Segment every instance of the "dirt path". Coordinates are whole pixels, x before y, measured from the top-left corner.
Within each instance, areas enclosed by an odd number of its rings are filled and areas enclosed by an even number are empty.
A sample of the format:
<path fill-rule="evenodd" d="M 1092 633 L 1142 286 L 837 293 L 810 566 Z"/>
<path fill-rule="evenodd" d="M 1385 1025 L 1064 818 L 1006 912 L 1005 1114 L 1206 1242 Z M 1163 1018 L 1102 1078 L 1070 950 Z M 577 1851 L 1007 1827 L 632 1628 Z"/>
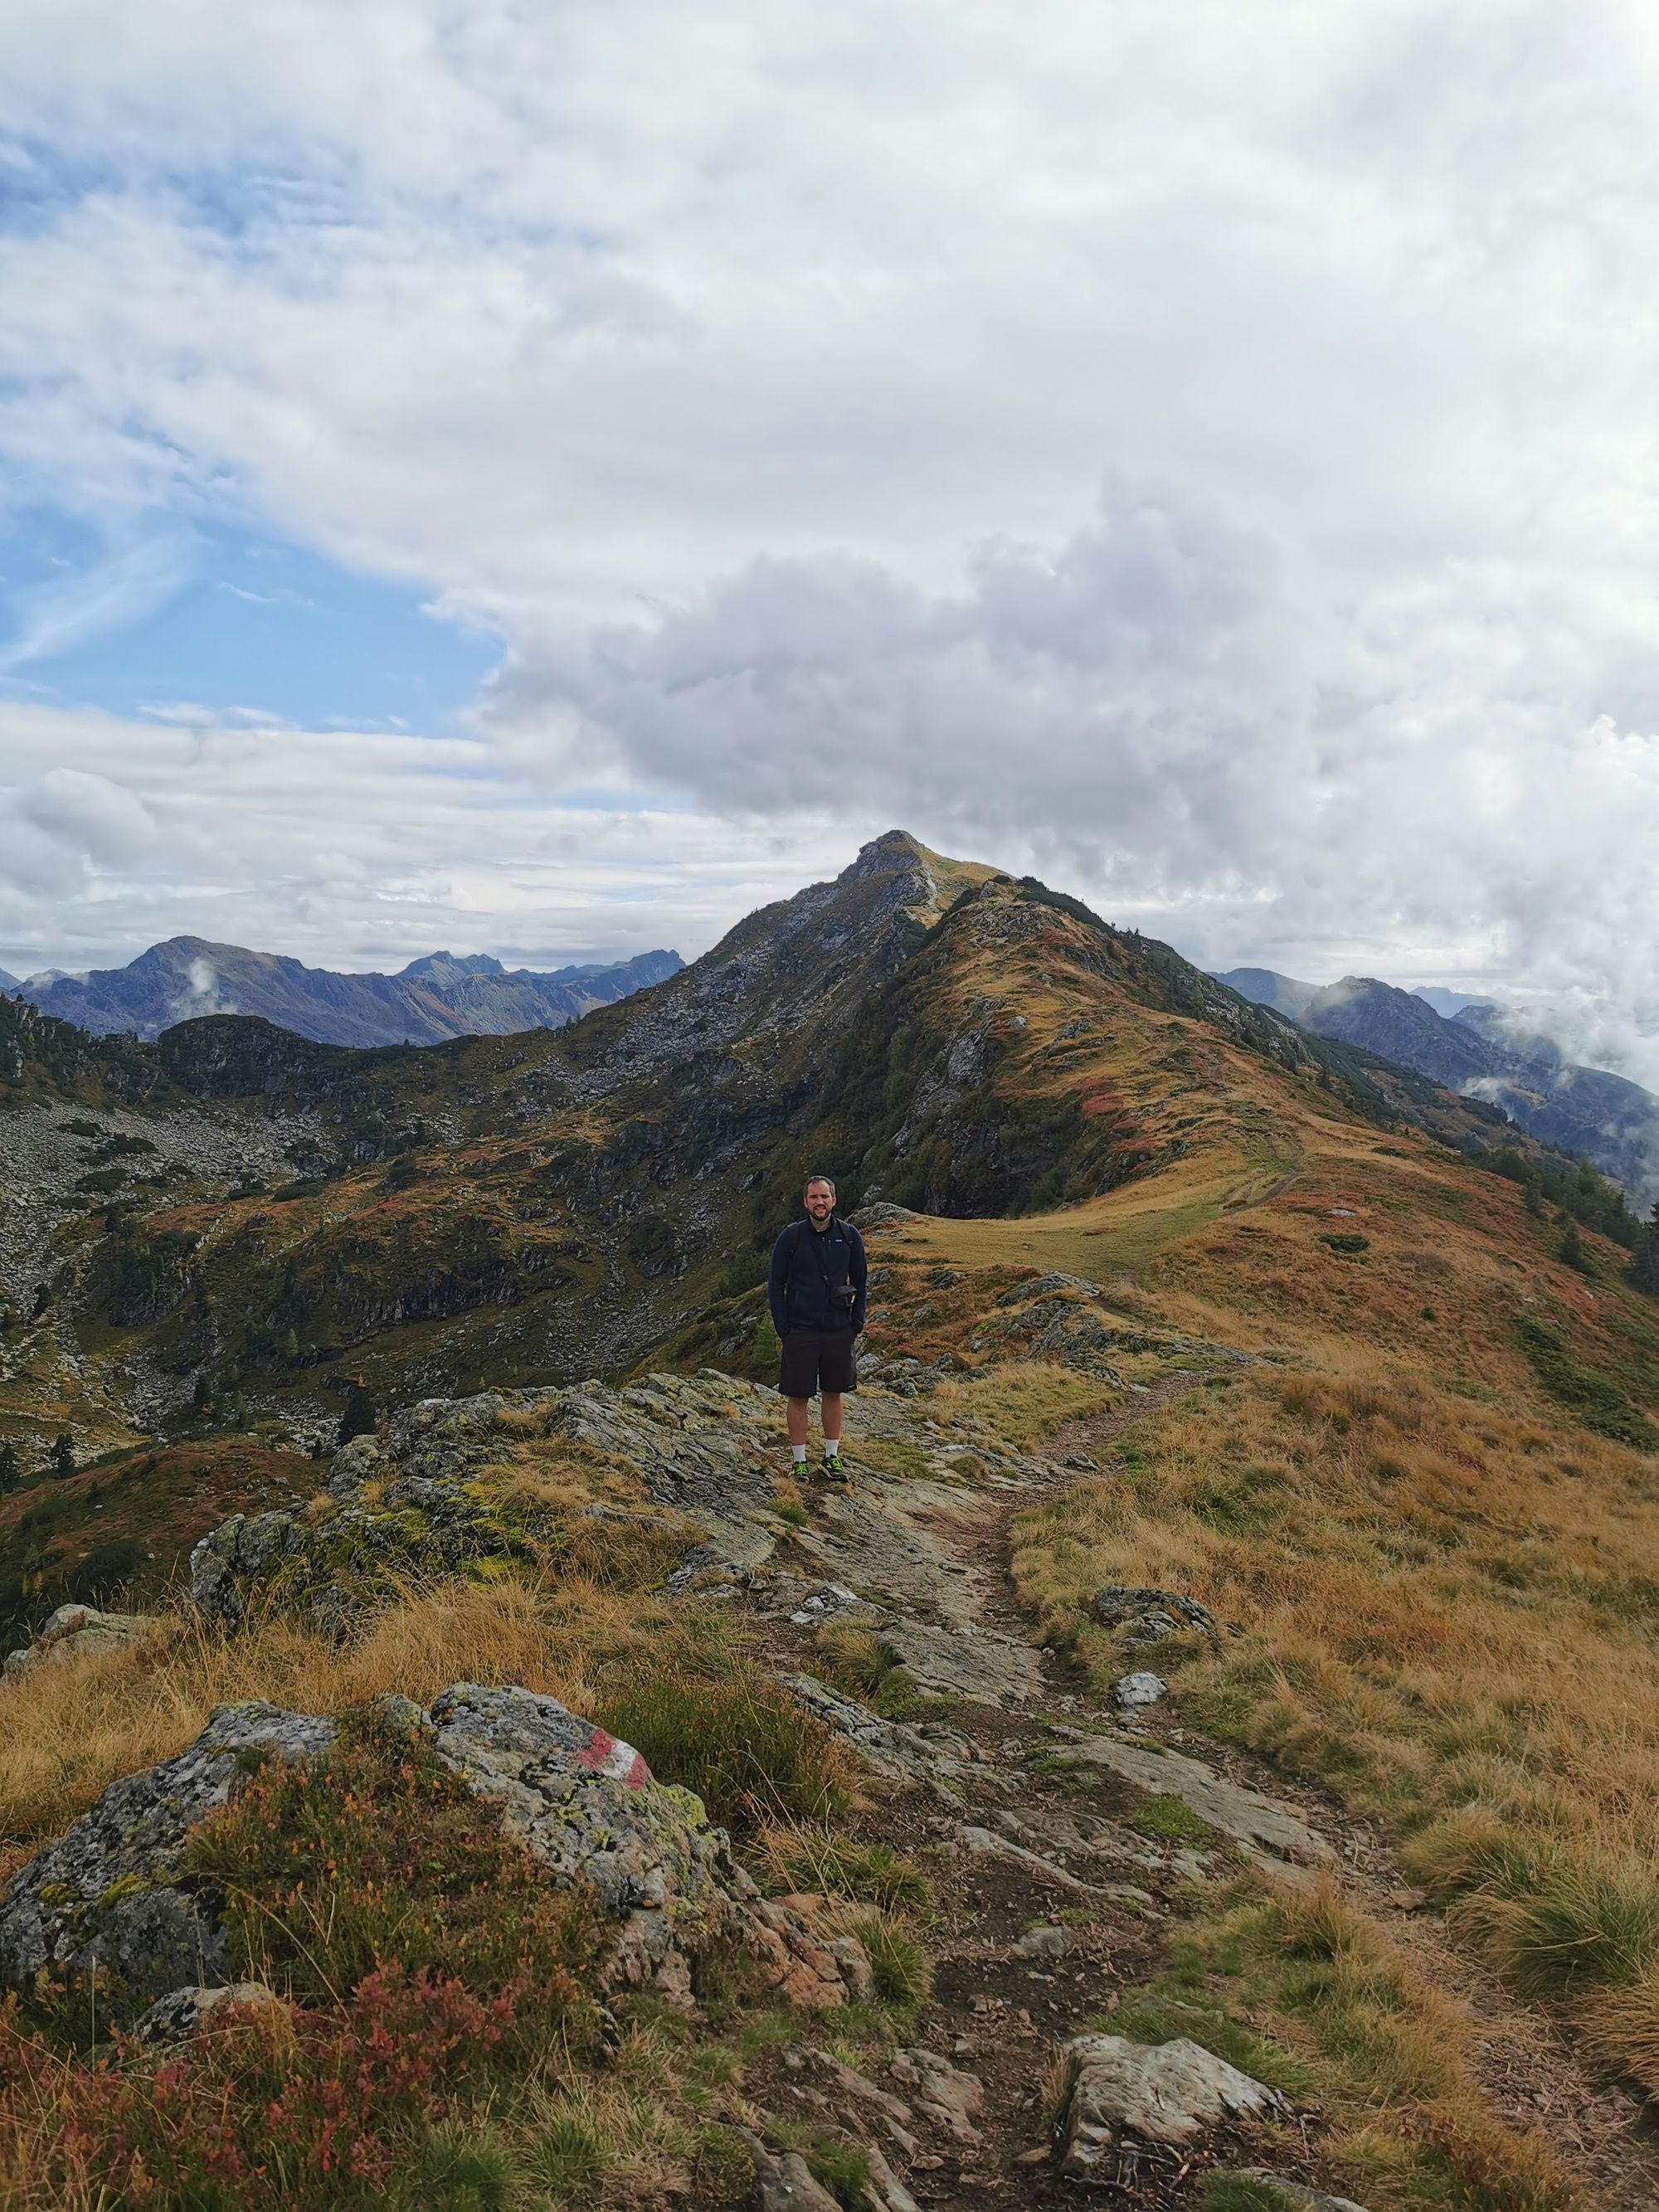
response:
<path fill-rule="evenodd" d="M 1171 1375 L 1125 1406 L 1056 1437 L 1042 1480 L 933 1493 L 918 1513 L 914 1486 L 866 1474 L 851 1498 L 814 1494 L 805 1554 L 891 1608 L 879 1631 L 915 1674 L 948 1688 L 956 1669 L 969 1693 L 944 1723 L 878 1723 L 849 1705 L 842 1717 L 899 1788 L 884 1796 L 873 1832 L 921 1855 L 936 1886 L 937 1989 L 921 2041 L 969 2085 L 959 2093 L 975 2109 L 950 2124 L 917 2111 L 915 2083 L 882 2082 L 909 2111 L 884 2142 L 915 2203 L 964 2209 L 1076 2203 L 1050 2159 L 1042 2101 L 1058 2049 L 1071 2034 L 1107 2027 L 1121 1994 L 1151 1978 L 1191 1882 L 1231 1879 L 1237 1862 L 1146 1832 L 1147 1791 L 1188 1790 L 1212 1824 L 1232 1825 L 1243 1851 L 1292 1881 L 1327 1866 L 1478 2023 L 1474 2055 L 1493 2110 L 1519 2125 L 1541 2124 L 1583 2191 L 1586 2212 L 1648 2212 L 1659 2200 L 1659 2160 L 1632 2135 L 1636 2100 L 1594 2085 L 1550 2021 L 1511 1997 L 1429 1917 L 1411 1910 L 1390 1852 L 1331 1800 L 1183 1731 L 1160 1707 L 1132 1720 L 1100 1705 L 1053 1655 L 1035 1656 L 1010 1566 L 1012 1520 L 1088 1472 L 1111 1439 L 1202 1387 L 1203 1374 Z M 1219 2135 L 1193 2152 L 1127 2158 L 1098 2197 L 1124 2208 L 1188 2208 L 1213 2166 L 1256 2163 L 1307 2178 L 1316 2129 Z M 782 1670 L 812 1674 L 820 1615 L 809 1605 L 768 1624 L 772 1656 Z M 780 2082 L 781 2094 L 834 2112 L 838 2099 L 808 2075 Z"/>

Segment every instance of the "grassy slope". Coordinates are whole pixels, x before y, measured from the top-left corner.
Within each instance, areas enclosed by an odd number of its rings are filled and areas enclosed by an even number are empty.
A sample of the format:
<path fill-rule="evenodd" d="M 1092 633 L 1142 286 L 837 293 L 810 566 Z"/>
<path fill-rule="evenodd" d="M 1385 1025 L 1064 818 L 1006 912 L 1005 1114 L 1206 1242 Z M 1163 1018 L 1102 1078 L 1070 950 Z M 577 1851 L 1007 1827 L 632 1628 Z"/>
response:
<path fill-rule="evenodd" d="M 310 1460 L 249 1438 L 223 1437 L 207 1442 L 153 1447 L 116 1454 L 64 1480 L 44 1479 L 0 1501 L 0 1637 L 10 1649 L 58 1604 L 73 1601 L 146 1607 L 157 1602 L 178 1583 L 192 1544 L 233 1511 L 253 1512 L 312 1492 L 318 1470 Z"/>

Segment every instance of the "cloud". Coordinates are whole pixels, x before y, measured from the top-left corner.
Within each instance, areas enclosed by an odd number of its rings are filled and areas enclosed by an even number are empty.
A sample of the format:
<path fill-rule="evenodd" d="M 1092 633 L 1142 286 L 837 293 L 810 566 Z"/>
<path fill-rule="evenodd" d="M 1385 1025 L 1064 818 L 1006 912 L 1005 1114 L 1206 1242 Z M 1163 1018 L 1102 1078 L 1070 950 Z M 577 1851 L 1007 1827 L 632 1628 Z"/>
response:
<path fill-rule="evenodd" d="M 169 599 L 188 579 L 195 558 L 192 542 L 182 533 L 163 532 L 112 554 L 88 570 L 18 592 L 11 602 L 15 635 L 0 646 L 0 672 L 57 659 L 92 641 L 143 619 Z"/>
<path fill-rule="evenodd" d="M 668 811 L 620 784 L 578 801 L 539 789 L 503 767 L 482 741 L 385 732 L 276 729 L 209 718 L 176 725 L 0 702 L 0 773 L 18 780 L 0 788 L 0 965 L 15 973 L 122 964 L 154 941 L 182 933 L 295 956 L 314 965 L 392 970 L 443 944 L 538 967 L 627 956 L 663 945 L 703 947 L 740 913 L 787 893 L 842 856 L 822 823 L 736 833 L 720 818 L 681 806 Z"/>
<path fill-rule="evenodd" d="M 1397 975 L 1439 949 L 1455 968 L 1486 963 L 1550 1004 L 1567 1037 L 1659 1083 L 1659 929 L 1649 872 L 1659 841 L 1659 744 L 1585 712 L 1563 671 L 1517 653 L 1505 623 L 1474 630 L 1454 593 L 1403 610 L 1385 594 L 1345 607 L 1273 543 L 1188 492 L 1109 482 L 1097 518 L 1050 550 L 993 541 L 973 558 L 965 592 L 927 595 L 872 562 L 832 556 L 751 563 L 684 605 L 516 655 L 488 690 L 480 725 L 517 764 L 556 779 L 598 750 L 641 779 L 678 784 L 704 805 L 755 817 L 847 809 L 915 823 L 975 849 L 1024 850 L 1119 908 L 1163 915 L 1190 950 L 1229 965 L 1243 949 L 1319 981 L 1343 969 Z"/>
<path fill-rule="evenodd" d="M 1651 268 L 1659 27 L 1622 4 L 1365 0 L 1328 9 L 1179 0 L 1152 10 L 1052 0 L 1040 22 L 987 0 L 920 9 L 623 0 L 602 9 L 400 0 L 248 12 L 201 0 L 19 0 L 0 17 L 0 119 L 29 150 L 0 250 L 0 497 L 52 499 L 97 524 L 112 544 L 241 517 L 422 592 L 508 641 L 456 823 L 434 798 L 435 756 L 388 754 L 349 730 L 239 755 L 223 715 L 200 715 L 164 790 L 131 732 L 36 762 L 33 739 L 0 725 L 0 774 L 20 783 L 67 763 L 131 784 L 167 831 L 120 894 L 122 928 L 213 915 L 333 957 L 465 912 L 570 941 L 573 886 L 623 884 L 710 934 L 751 891 L 799 879 L 892 819 L 1050 872 L 1219 963 L 1435 977 L 1566 1020 L 1574 1048 L 1659 1081 L 1650 850 L 1659 672 L 1650 603 L 1659 544 Z M 115 916 L 102 863 L 21 817 L 5 866 L 57 887 L 26 927 L 77 941 Z M 129 605 L 117 575 L 33 610 L 34 652 Z M 631 813 L 590 848 L 570 793 L 599 788 Z M 279 758 L 316 779 L 313 811 L 277 777 Z"/>

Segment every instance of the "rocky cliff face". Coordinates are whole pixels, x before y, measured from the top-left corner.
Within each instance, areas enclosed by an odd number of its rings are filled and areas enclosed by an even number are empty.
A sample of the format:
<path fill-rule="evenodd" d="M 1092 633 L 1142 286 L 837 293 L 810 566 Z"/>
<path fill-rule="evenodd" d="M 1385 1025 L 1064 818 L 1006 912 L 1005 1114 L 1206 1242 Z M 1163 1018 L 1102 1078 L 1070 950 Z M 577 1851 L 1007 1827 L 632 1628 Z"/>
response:
<path fill-rule="evenodd" d="M 465 1034 L 505 1034 L 562 1024 L 673 974 L 682 964 L 678 953 L 659 950 L 619 963 L 568 967 L 548 973 L 507 969 L 489 956 L 434 955 L 411 963 L 397 975 L 337 973 L 308 968 L 296 960 L 182 936 L 154 945 L 125 968 L 0 987 L 15 989 L 43 1012 L 99 1036 L 124 1032 L 152 1040 L 179 1023 L 227 1013 L 258 1017 L 314 1042 L 360 1048 L 402 1043 L 428 1044 Z"/>

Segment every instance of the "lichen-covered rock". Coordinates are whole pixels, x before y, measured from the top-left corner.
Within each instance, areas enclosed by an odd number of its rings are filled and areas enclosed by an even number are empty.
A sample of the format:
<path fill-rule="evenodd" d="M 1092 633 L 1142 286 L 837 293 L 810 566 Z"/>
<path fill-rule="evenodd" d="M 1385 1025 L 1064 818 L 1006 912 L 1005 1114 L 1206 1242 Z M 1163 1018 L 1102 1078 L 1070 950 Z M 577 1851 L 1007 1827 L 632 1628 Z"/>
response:
<path fill-rule="evenodd" d="M 1163 1678 L 1152 1672 L 1134 1672 L 1117 1679 L 1113 1685 L 1114 1699 L 1120 1707 L 1131 1710 L 1146 1707 L 1161 1702 L 1167 1693 L 1168 1685 Z"/>
<path fill-rule="evenodd" d="M 221 1708 L 197 1741 L 174 1758 L 109 1785 L 92 1809 L 14 1876 L 0 1897 L 0 1984 L 27 1991 L 43 1972 L 77 1984 L 95 1969 L 116 1984 L 120 2005 L 137 2010 L 181 1986 L 222 1984 L 228 1977 L 225 1943 L 211 1901 L 170 1884 L 188 1835 L 209 1813 L 227 1802 L 252 1753 L 308 1759 L 325 1751 L 335 1738 L 333 1722 L 282 1711 L 261 1702 Z"/>
<path fill-rule="evenodd" d="M 1212 1632 L 1217 1626 L 1212 1613 L 1195 1600 L 1158 1588 L 1107 1585 L 1096 1593 L 1092 1608 L 1097 1620 L 1118 1630 L 1129 1642 L 1157 1642 L 1186 1626 Z"/>
<path fill-rule="evenodd" d="M 287 2003 L 262 1982 L 243 1982 L 210 1986 L 190 1985 L 175 1989 L 150 2006 L 133 2024 L 131 2033 L 137 2042 L 159 2045 L 185 2042 L 210 2026 L 223 2026 L 231 2014 L 260 2011 L 286 2014 Z"/>
<path fill-rule="evenodd" d="M 106 1613 L 86 1604 L 70 1603 L 57 1607 L 38 1631 L 32 1644 L 7 1656 L 5 1670 L 11 1674 L 25 1671 L 45 1659 L 72 1652 L 77 1655 L 125 1649 L 131 1644 L 149 1624 L 146 1616 Z"/>
<path fill-rule="evenodd" d="M 1125 2136 L 1146 2142 L 1179 2146 L 1229 2119 L 1286 2118 L 1290 2109 L 1279 2094 L 1186 2038 L 1147 2046 L 1109 2034 L 1075 2037 L 1063 2049 L 1067 2076 L 1060 2130 L 1060 2170 L 1073 2178 L 1088 2179 Z"/>
<path fill-rule="evenodd" d="M 190 1558 L 190 1590 L 192 1601 L 205 1614 L 234 1627 L 246 1617 L 247 1588 L 270 1572 L 276 1562 L 300 1546 L 301 1525 L 294 1515 L 279 1510 L 253 1516 L 233 1516 L 202 1538 L 193 1548 Z"/>
<path fill-rule="evenodd" d="M 430 1709 L 429 1722 L 437 1753 L 476 1793 L 501 1806 L 504 1824 L 551 1874 L 591 1882 L 611 1929 L 606 1948 L 612 1980 L 627 1984 L 684 1978 L 684 1962 L 735 1926 L 734 1866 L 724 1832 L 709 1827 L 701 1803 L 691 1793 L 657 1783 L 639 1753 L 572 1714 L 556 1700 L 522 1690 L 461 1684 L 441 1694 Z"/>
<path fill-rule="evenodd" d="M 854 1938 L 835 1931 L 822 1936 L 798 1905 L 763 1898 L 693 1792 L 656 1782 L 641 1753 L 550 1699 L 519 1688 L 459 1684 L 441 1694 L 426 1711 L 404 1698 L 384 1701 L 393 1718 L 427 1732 L 440 1759 L 478 1796 L 500 1808 L 503 1823 L 556 1883 L 591 1886 L 608 1928 L 599 1967 L 605 1987 L 647 1984 L 689 2002 L 696 1960 L 723 1945 L 747 1952 L 780 1997 L 803 2007 L 830 2008 L 869 1989 L 871 1967 Z M 173 1759 L 112 1784 L 91 1811 L 14 1876 L 0 1900 L 0 1984 L 27 1991 L 44 1972 L 74 1984 L 98 1968 L 117 2012 L 130 2017 L 177 1995 L 181 2016 L 190 1992 L 226 1985 L 230 1962 L 211 1885 L 179 1883 L 176 1874 L 189 1834 L 229 1797 L 252 1753 L 310 1759 L 335 1742 L 333 1722 L 250 1704 L 222 1710 L 193 1746 Z M 160 2034 L 174 2014 L 163 2009 L 152 2024 Z"/>
<path fill-rule="evenodd" d="M 693 1792 L 657 1782 L 638 1752 L 573 1714 L 556 1700 L 523 1690 L 460 1684 L 439 1696 L 428 1722 L 438 1755 L 479 1795 L 501 1806 L 504 1824 L 555 1877 L 591 1882 L 611 1928 L 602 1953 L 608 1986 L 652 1984 L 673 1996 L 690 1996 L 691 1965 L 699 1955 L 726 1942 L 744 1948 L 759 1961 L 770 1984 L 790 2002 L 816 2008 L 843 2002 L 849 1989 L 867 1985 L 869 1967 L 854 1943 L 842 1960 L 791 1907 L 763 1899 Z"/>

